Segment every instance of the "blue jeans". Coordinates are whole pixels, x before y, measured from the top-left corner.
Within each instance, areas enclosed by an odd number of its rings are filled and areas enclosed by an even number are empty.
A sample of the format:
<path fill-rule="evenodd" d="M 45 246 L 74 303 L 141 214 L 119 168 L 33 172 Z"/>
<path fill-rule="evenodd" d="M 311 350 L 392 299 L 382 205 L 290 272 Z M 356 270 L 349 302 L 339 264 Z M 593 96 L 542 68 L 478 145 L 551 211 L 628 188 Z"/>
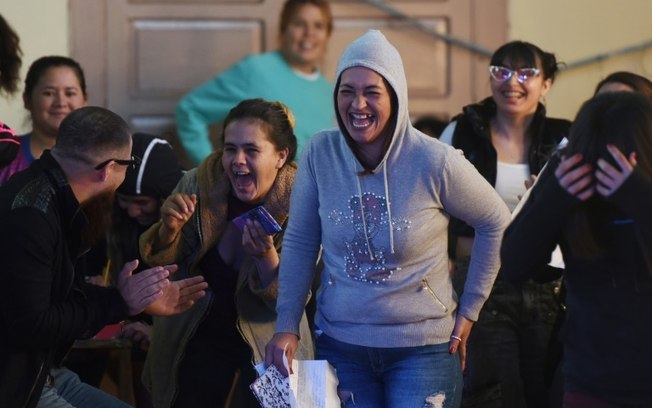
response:
<path fill-rule="evenodd" d="M 449 354 L 448 343 L 416 347 L 382 348 L 359 346 L 338 341 L 322 333 L 316 340 L 317 358 L 327 360 L 336 370 L 339 383 L 338 390 L 341 395 L 352 395 L 344 398 L 344 407 L 369 408 L 397 407 L 456 408 L 460 407 L 462 392 L 462 375 L 459 354 Z"/>
<path fill-rule="evenodd" d="M 117 398 L 85 383 L 81 382 L 77 374 L 65 368 L 51 369 L 50 374 L 53 381 L 45 384 L 36 408 L 129 408 L 130 406 Z"/>

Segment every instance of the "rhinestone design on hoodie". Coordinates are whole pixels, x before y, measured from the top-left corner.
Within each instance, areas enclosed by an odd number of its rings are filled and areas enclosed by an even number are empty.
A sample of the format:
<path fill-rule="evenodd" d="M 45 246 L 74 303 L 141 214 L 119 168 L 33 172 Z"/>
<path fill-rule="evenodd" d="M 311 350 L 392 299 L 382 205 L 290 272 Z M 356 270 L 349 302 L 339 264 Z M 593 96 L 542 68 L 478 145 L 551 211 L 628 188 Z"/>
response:
<path fill-rule="evenodd" d="M 332 210 L 328 218 L 339 226 L 349 222 L 353 225 L 354 237 L 345 241 L 347 252 L 345 259 L 345 265 L 347 276 L 352 279 L 364 282 L 379 284 L 388 280 L 399 268 L 388 268 L 387 256 L 390 252 L 387 248 L 378 246 L 374 241 L 378 234 L 387 228 L 389 221 L 386 198 L 370 193 L 364 193 L 361 200 L 359 196 L 353 196 L 349 201 L 349 217 L 341 210 Z M 395 231 L 403 231 L 410 226 L 410 220 L 394 220 L 391 225 Z"/>

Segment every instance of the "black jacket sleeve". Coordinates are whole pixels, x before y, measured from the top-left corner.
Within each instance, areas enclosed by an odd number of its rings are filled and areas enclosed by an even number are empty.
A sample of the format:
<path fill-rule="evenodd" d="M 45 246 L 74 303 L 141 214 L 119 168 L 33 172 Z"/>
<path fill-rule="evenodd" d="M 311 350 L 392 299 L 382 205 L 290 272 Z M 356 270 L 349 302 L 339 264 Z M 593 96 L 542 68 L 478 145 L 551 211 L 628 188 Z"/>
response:
<path fill-rule="evenodd" d="M 531 278 L 541 280 L 541 271 L 545 270 L 552 252 L 557 244 L 568 213 L 579 201 L 560 186 L 554 173 L 559 160 L 552 160 L 539 177 L 522 209 L 513 220 L 505 232 L 501 248 L 501 272 L 504 278 L 513 282 L 520 282 Z"/>
<path fill-rule="evenodd" d="M 638 236 L 636 237 L 641 250 L 647 261 L 648 272 L 652 273 L 652 180 L 643 173 L 639 168 L 635 167 L 633 173 L 609 199 L 612 202 L 620 208 L 624 213 L 633 218 L 637 227 L 636 232 Z"/>
<path fill-rule="evenodd" d="M 75 339 L 91 337 L 107 323 L 118 322 L 126 317 L 126 306 L 117 289 L 97 288 L 88 289 L 81 286 L 75 275 L 73 264 L 60 231 L 43 212 L 30 208 L 21 208 L 4 217 L 0 225 L 0 259 L 3 259 L 0 295 L 0 307 L 8 343 L 23 349 L 54 348 L 71 343 Z"/>

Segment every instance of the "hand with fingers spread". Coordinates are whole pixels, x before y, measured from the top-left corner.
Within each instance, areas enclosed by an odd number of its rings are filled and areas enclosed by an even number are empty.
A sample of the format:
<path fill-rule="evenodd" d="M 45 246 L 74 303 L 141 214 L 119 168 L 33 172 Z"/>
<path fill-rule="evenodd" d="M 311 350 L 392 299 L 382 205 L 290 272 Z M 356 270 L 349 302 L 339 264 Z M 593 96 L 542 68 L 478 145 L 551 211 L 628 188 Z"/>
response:
<path fill-rule="evenodd" d="M 449 352 L 452 354 L 459 351 L 462 371 L 464 370 L 466 361 L 466 349 L 469 336 L 474 322 L 459 314 L 458 313 L 453 331 L 450 337 L 449 348 Z"/>
<path fill-rule="evenodd" d="M 598 159 L 597 164 L 598 168 L 595 172 L 595 177 L 598 181 L 596 189 L 599 194 L 604 197 L 608 197 L 620 188 L 620 187 L 631 174 L 637 163 L 635 152 L 631 152 L 627 158 L 618 148 L 610 144 L 606 148 L 618 165 L 618 168 L 614 167 L 606 160 L 602 159 Z"/>
<path fill-rule="evenodd" d="M 193 306 L 195 302 L 206 294 L 205 290 L 208 286 L 203 276 L 195 276 L 181 280 L 171 281 L 161 289 L 161 295 L 146 306 L 144 311 L 150 315 L 165 316 L 181 313 Z M 174 264 L 175 269 L 169 271 L 173 273 L 177 270 Z"/>
<path fill-rule="evenodd" d="M 595 181 L 593 167 L 590 163 L 582 163 L 583 157 L 579 152 L 569 157 L 562 156 L 562 160 L 555 171 L 555 175 L 561 187 L 579 200 L 584 201 L 592 197 L 595 191 Z"/>
<path fill-rule="evenodd" d="M 182 228 L 188 221 L 194 212 L 197 202 L 197 196 L 194 194 L 191 195 L 179 193 L 175 193 L 168 197 L 163 204 L 161 208 L 161 216 L 162 224 L 159 230 L 159 238 L 162 244 L 168 244 L 173 241 L 176 236 Z"/>
<path fill-rule="evenodd" d="M 133 260 L 125 264 L 120 272 L 118 277 L 117 288 L 128 306 L 129 315 L 136 315 L 144 310 L 146 306 L 164 294 L 162 289 L 170 284 L 168 278 L 171 270 L 176 270 L 176 266 L 150 268 L 134 275 L 133 273 L 139 264 L 139 260 Z"/>
<path fill-rule="evenodd" d="M 180 313 L 191 307 L 195 301 L 205 295 L 204 290 L 207 286 L 202 275 L 172 282 L 168 280 L 169 275 L 177 271 L 177 265 L 169 265 L 156 267 L 144 270 L 134 275 L 133 271 L 138 267 L 138 261 L 134 260 L 125 264 L 119 276 L 117 287 L 128 306 L 130 315 L 136 315 L 144 311 L 153 315 L 171 315 Z"/>

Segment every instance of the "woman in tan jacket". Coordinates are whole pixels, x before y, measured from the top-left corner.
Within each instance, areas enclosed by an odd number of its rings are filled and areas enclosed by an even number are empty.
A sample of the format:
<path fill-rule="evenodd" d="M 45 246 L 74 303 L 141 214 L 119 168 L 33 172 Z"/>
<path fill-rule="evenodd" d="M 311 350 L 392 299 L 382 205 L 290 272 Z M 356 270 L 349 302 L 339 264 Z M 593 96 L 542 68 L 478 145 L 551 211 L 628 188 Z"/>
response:
<path fill-rule="evenodd" d="M 145 370 L 146 384 L 151 387 L 154 405 L 158 407 L 177 407 L 202 406 L 209 400 L 211 406 L 223 406 L 236 373 L 240 369 L 240 391 L 247 406 L 258 406 L 247 386 L 255 379 L 254 364 L 261 362 L 265 345 L 273 336 L 276 317 L 277 275 L 283 231 L 268 236 L 259 221 L 248 220 L 242 230 L 231 220 L 262 204 L 281 226 L 287 224 L 290 194 L 297 166 L 292 162 L 296 151 L 296 139 L 293 133 L 293 117 L 282 103 L 254 99 L 244 101 L 231 110 L 224 122 L 224 149 L 211 154 L 196 168 L 187 173 L 161 207 L 161 220 L 144 233 L 140 240 L 143 260 L 153 265 L 177 262 L 180 268 L 177 278 L 188 275 L 202 274 L 209 284 L 207 296 L 196 304 L 192 311 L 173 318 L 155 320 L 153 336 Z M 312 341 L 304 314 L 299 358 L 312 358 Z"/>

